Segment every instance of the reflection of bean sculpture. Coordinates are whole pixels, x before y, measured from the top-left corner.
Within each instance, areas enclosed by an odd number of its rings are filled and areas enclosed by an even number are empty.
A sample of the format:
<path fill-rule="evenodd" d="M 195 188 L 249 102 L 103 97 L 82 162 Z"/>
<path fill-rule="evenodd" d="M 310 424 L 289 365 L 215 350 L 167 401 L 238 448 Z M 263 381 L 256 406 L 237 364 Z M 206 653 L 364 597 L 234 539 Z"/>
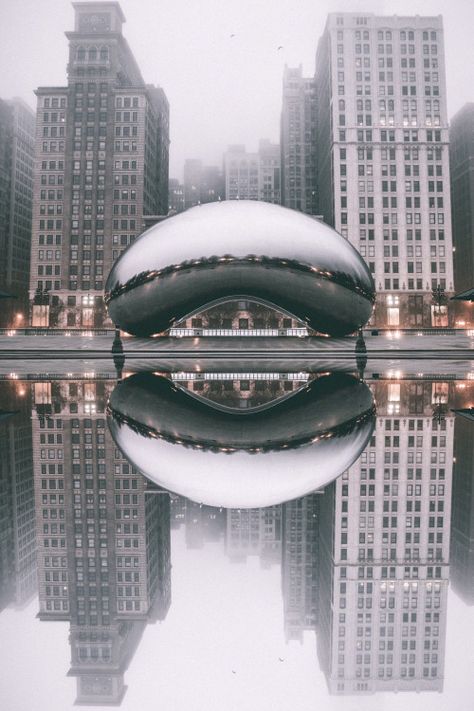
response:
<path fill-rule="evenodd" d="M 224 408 L 176 386 L 166 378 L 149 373 L 132 376 L 117 384 L 111 396 L 108 408 L 108 424 L 115 441 L 131 464 L 161 486 L 199 502 L 217 506 L 236 507 L 258 507 L 276 504 L 302 496 L 328 483 L 351 465 L 365 448 L 373 430 L 375 419 L 374 403 L 370 389 L 362 381 L 342 373 L 321 376 L 302 389 L 283 399 L 246 411 Z"/>
<path fill-rule="evenodd" d="M 136 335 L 150 335 L 168 329 L 179 321 L 215 304 L 236 299 L 252 300 L 276 308 L 305 322 L 310 328 L 329 335 L 345 335 L 363 327 L 370 317 L 374 301 L 374 283 L 367 266 L 358 253 L 344 238 L 324 223 L 301 213 L 267 203 L 248 201 L 226 201 L 193 208 L 154 226 L 141 235 L 116 262 L 108 277 L 105 298 L 111 318 L 119 328 Z"/>

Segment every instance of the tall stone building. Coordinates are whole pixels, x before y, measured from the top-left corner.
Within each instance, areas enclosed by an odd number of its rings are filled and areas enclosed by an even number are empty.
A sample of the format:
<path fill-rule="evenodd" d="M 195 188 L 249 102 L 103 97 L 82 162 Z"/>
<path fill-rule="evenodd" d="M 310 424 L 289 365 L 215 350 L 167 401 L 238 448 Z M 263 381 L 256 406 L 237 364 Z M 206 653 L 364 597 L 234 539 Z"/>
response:
<path fill-rule="evenodd" d="M 28 318 L 28 299 L 31 241 L 33 190 L 33 175 L 35 128 L 34 113 L 22 100 L 16 98 L 10 101 L 0 100 L 0 287 L 5 297 L 1 299 L 0 320 L 0 327 L 16 327 L 25 325 Z"/>
<path fill-rule="evenodd" d="M 443 28 L 441 17 L 378 16 L 368 13 L 332 13 L 328 17 L 324 33 L 319 42 L 316 60 L 316 79 L 318 98 L 317 145 L 319 196 L 319 209 L 325 221 L 332 225 L 356 247 L 369 264 L 378 292 L 373 324 L 383 326 L 410 326 L 447 325 L 446 306 L 436 306 L 431 292 L 439 286 L 448 295 L 453 293 L 453 276 L 447 115 Z"/>
<path fill-rule="evenodd" d="M 65 33 L 69 41 L 68 83 L 63 87 L 40 87 L 37 91 L 36 147 L 30 291 L 32 325 L 93 327 L 102 325 L 106 318 L 102 295 L 105 280 L 114 261 L 143 229 L 143 215 L 168 214 L 169 105 L 163 90 L 145 83 L 131 51 L 122 33 L 123 14 L 117 2 L 73 2 L 75 13 L 75 31 Z"/>
<path fill-rule="evenodd" d="M 451 494 L 454 422 L 453 414 L 432 417 L 448 394 L 448 383 L 386 382 L 375 386 L 378 417 L 372 439 L 357 463 L 326 488 L 320 504 L 320 586 L 317 640 L 319 660 L 331 693 L 355 695 L 387 691 L 443 691 L 449 569 Z"/>
<path fill-rule="evenodd" d="M 302 66 L 295 68 L 285 67 L 283 77 L 283 91 L 281 121 L 281 168 L 282 172 L 281 183 L 281 205 L 313 215 L 318 214 L 316 148 L 317 110 L 317 92 L 314 78 L 304 78 L 302 72 Z"/>
<path fill-rule="evenodd" d="M 462 292 L 474 288 L 474 102 L 469 102 L 451 119 L 450 132 L 450 155 L 453 243 L 455 248 L 454 259 L 454 283 L 456 292 Z M 466 306 L 464 312 L 465 320 L 472 324 L 474 317 L 472 306 Z"/>
<path fill-rule="evenodd" d="M 281 200 L 281 165 L 280 146 L 262 138 L 259 143 L 259 150 L 255 153 L 247 153 L 244 145 L 230 145 L 224 157 L 225 199 L 258 200 L 279 204 Z"/>

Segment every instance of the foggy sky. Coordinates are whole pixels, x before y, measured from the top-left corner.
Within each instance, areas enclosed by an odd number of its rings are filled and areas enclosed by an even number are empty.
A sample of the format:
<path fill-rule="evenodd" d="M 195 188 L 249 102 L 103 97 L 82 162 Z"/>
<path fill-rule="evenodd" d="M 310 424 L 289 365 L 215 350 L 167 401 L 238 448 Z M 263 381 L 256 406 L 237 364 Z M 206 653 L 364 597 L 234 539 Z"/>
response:
<path fill-rule="evenodd" d="M 124 34 L 136 58 L 146 82 L 160 84 L 165 90 L 171 105 L 170 177 L 182 177 L 182 167 L 185 157 L 198 157 L 208 163 L 221 164 L 223 150 L 231 143 L 245 143 L 249 150 L 255 150 L 259 139 L 266 137 L 278 142 L 283 67 L 302 64 L 306 75 L 313 76 L 317 41 L 322 33 L 328 11 L 373 11 L 379 14 L 420 15 L 444 15 L 449 116 L 453 115 L 465 102 L 474 100 L 474 89 L 472 85 L 474 8 L 473 0 L 269 0 L 120 0 L 126 19 Z M 36 103 L 33 91 L 37 86 L 60 86 L 66 84 L 67 40 L 63 32 L 73 29 L 73 11 L 70 0 L 0 0 L 0 98 L 21 96 L 34 108 Z"/>

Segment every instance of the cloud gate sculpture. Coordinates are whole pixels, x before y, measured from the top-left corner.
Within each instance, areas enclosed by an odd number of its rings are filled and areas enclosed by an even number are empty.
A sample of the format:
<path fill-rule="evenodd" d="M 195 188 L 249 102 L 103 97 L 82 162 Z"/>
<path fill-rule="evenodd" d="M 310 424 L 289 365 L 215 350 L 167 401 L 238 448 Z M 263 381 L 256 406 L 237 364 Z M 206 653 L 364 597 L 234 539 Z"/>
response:
<path fill-rule="evenodd" d="M 274 505 L 303 496 L 329 483 L 356 460 L 367 444 L 374 428 L 375 408 L 371 392 L 365 383 L 350 375 L 341 373 L 321 375 L 292 394 L 251 410 L 241 411 L 206 401 L 197 394 L 180 387 L 161 375 L 146 373 L 132 376 L 118 383 L 111 395 L 108 407 L 108 424 L 115 442 L 132 465 L 162 487 L 198 502 L 214 506 L 250 508 Z"/>
<path fill-rule="evenodd" d="M 295 317 L 320 333 L 335 336 L 351 333 L 364 325 L 370 317 L 375 299 L 374 283 L 368 267 L 353 246 L 329 226 L 304 214 L 275 205 L 257 201 L 225 201 L 195 207 L 155 225 L 146 231 L 122 254 L 113 267 L 106 282 L 105 297 L 111 319 L 120 328 L 134 335 L 147 336 L 165 331 L 181 320 L 221 302 L 243 299 L 259 302 Z"/>

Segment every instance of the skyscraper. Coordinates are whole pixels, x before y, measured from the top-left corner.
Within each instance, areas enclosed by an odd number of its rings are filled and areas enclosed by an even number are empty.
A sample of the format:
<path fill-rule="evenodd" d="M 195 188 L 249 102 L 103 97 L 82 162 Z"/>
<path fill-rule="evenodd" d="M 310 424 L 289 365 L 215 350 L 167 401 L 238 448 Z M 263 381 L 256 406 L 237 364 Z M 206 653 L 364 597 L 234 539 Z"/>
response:
<path fill-rule="evenodd" d="M 317 107 L 317 96 L 314 78 L 304 78 L 302 72 L 302 66 L 295 68 L 285 67 L 283 77 L 283 91 L 281 121 L 281 167 L 282 171 L 281 186 L 281 205 L 315 215 L 318 211 L 316 151 Z"/>
<path fill-rule="evenodd" d="M 469 102 L 451 119 L 450 132 L 450 155 L 453 243 L 455 248 L 454 259 L 454 284 L 457 293 L 474 288 L 474 102 Z M 468 321 L 472 323 L 473 315 L 472 307 L 466 306 L 464 313 Z"/>
<path fill-rule="evenodd" d="M 16 98 L 10 101 L 0 101 L 0 291 L 10 298 L 2 298 L 2 307 L 0 311 L 0 327 L 24 326 L 28 319 L 28 298 L 30 259 L 33 192 L 33 174 L 35 130 L 34 113 L 22 100 Z"/>
<path fill-rule="evenodd" d="M 317 154 L 318 160 L 319 209 L 325 220 L 343 234 L 359 251 L 367 261 L 373 274 L 378 294 L 372 324 L 383 326 L 447 325 L 446 307 L 436 308 L 431 291 L 438 286 L 447 293 L 453 293 L 453 274 L 450 205 L 448 139 L 443 29 L 442 17 L 419 17 L 378 16 L 368 13 L 333 13 L 328 16 L 325 31 L 319 42 L 316 60 L 316 79 L 318 98 Z"/>
<path fill-rule="evenodd" d="M 75 13 L 75 31 L 65 33 L 69 41 L 68 84 L 63 87 L 42 87 L 37 90 L 36 148 L 37 162 L 35 174 L 30 289 L 33 325 L 101 326 L 105 319 L 102 293 L 105 279 L 114 261 L 142 230 L 143 215 L 168 214 L 168 198 L 169 106 L 163 89 L 145 84 L 132 53 L 122 33 L 123 15 L 118 2 L 73 2 Z"/>

